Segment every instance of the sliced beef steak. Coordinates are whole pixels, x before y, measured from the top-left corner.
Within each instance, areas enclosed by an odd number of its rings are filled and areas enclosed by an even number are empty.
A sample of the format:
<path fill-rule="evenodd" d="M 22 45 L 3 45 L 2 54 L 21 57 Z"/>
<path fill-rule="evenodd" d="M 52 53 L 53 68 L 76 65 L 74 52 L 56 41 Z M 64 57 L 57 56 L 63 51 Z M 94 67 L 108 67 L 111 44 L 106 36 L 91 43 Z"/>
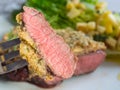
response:
<path fill-rule="evenodd" d="M 43 77 L 37 76 L 29 77 L 29 69 L 26 67 L 15 72 L 13 72 L 9 74 L 8 75 L 9 78 L 16 81 L 28 81 L 35 84 L 39 86 L 46 87 L 52 87 L 57 85 L 65 79 L 68 78 L 72 77 L 74 75 L 78 75 L 87 73 L 93 71 L 103 62 L 106 55 L 104 51 L 102 50 L 105 50 L 105 46 L 102 44 L 89 39 L 89 37 L 86 37 L 83 33 L 69 30 L 69 34 L 67 30 L 63 31 L 60 31 L 60 35 L 59 33 L 56 34 L 45 19 L 43 15 L 39 12 L 32 8 L 26 7 L 24 7 L 24 11 L 22 14 L 22 18 L 24 23 L 25 29 L 29 35 L 28 34 L 28 39 L 30 35 L 30 37 L 35 43 L 37 47 L 40 56 L 41 54 L 45 62 L 45 65 L 43 66 L 47 66 L 50 70 L 52 78 L 47 79 L 45 76 L 45 74 Z M 26 38 L 26 34 L 24 38 L 23 36 L 22 38 L 25 42 Z M 33 55 L 28 55 L 30 56 L 34 55 L 32 54 Z"/>
<path fill-rule="evenodd" d="M 56 34 L 50 26 L 48 22 L 47 22 L 42 14 L 34 9 L 29 7 L 24 7 L 23 17 L 23 21 L 25 25 L 25 27 L 29 34 L 36 44 L 38 49 L 43 56 L 46 62 L 46 63 L 55 75 L 59 76 L 63 78 L 69 78 L 73 75 L 75 67 L 75 63 L 74 56 L 70 49 L 70 48 L 64 41 L 61 37 Z"/>
<path fill-rule="evenodd" d="M 100 50 L 101 51 L 94 52 L 84 55 L 80 56 L 82 55 L 78 55 L 78 60 L 74 74 L 75 76 L 78 75 L 85 74 L 93 71 L 103 62 L 106 55 L 105 52 Z M 12 72 L 7 75 L 9 78 L 10 79 L 14 81 L 27 81 L 34 84 L 44 88 L 50 88 L 60 84 L 62 82 L 62 78 L 56 77 L 56 76 L 52 78 L 54 79 L 48 80 L 43 79 L 38 76 L 32 77 L 31 79 L 27 79 L 30 77 L 28 77 L 29 75 L 27 67 L 25 67 L 21 69 L 14 72 Z"/>
<path fill-rule="evenodd" d="M 99 51 L 94 52 L 84 55 L 78 55 L 78 59 L 76 67 L 74 74 L 75 75 L 79 75 L 91 72 L 93 71 L 104 61 L 106 54 L 104 51 L 99 50 Z"/>
<path fill-rule="evenodd" d="M 6 75 L 10 80 L 15 81 L 25 81 L 36 85 L 40 87 L 46 88 L 50 88 L 55 87 L 55 86 L 60 84 L 63 80 L 62 78 L 56 76 L 52 76 L 54 77 L 49 80 L 44 79 L 39 77 L 40 76 L 35 76 L 31 78 L 29 76 L 29 72 L 27 67 L 23 67 L 25 68 L 22 68 L 18 70 L 11 72 Z"/>

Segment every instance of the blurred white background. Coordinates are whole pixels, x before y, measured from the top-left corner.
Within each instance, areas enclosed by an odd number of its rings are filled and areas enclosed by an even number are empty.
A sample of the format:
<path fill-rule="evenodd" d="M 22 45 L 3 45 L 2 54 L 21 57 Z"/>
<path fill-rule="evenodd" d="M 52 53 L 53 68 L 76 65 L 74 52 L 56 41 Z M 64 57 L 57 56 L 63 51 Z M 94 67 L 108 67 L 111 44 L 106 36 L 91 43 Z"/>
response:
<path fill-rule="evenodd" d="M 113 11 L 116 12 L 120 12 L 120 0 L 100 0 L 98 1 L 103 1 L 108 3 L 108 8 Z"/>
<path fill-rule="evenodd" d="M 9 15 L 9 13 L 10 13 L 14 10 L 19 9 L 21 6 L 26 0 L 0 0 L 0 15 Z"/>

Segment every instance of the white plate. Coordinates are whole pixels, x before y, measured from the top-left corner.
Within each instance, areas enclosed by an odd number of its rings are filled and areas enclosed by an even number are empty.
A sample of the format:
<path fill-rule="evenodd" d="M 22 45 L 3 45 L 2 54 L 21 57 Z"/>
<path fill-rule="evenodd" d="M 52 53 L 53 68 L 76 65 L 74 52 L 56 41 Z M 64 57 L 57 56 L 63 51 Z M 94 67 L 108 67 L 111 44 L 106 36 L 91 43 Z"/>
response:
<path fill-rule="evenodd" d="M 119 10 L 120 6 L 120 0 L 98 0 L 100 1 L 107 2 L 108 8 L 113 11 L 116 12 L 120 12 L 120 8 Z"/>
<path fill-rule="evenodd" d="M 71 78 L 72 79 L 64 80 L 64 82 L 62 84 L 54 88 L 48 90 L 120 90 L 120 80 L 118 80 L 118 75 L 120 75 L 120 65 L 115 63 L 108 62 L 104 62 L 98 69 L 97 67 L 97 70 L 89 74 L 79 76 Z M 14 82 L 5 80 L 1 78 L 0 79 L 0 90 L 45 90 L 42 88 L 40 88 L 34 85 L 28 84 L 30 83 L 20 82 Z M 0 39 L 4 33 L 11 30 L 12 29 L 12 25 L 5 19 L 1 16 L 0 17 Z"/>

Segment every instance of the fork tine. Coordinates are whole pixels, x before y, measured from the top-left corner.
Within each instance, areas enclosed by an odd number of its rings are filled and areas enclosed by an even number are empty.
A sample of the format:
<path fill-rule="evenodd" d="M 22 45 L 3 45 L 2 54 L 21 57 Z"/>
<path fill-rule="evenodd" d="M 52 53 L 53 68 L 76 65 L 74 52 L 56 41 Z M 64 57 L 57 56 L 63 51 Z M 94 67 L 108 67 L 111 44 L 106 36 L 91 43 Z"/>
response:
<path fill-rule="evenodd" d="M 0 50 L 2 50 L 2 51 L 7 49 L 18 44 L 20 44 L 20 40 L 21 39 L 18 38 L 8 41 L 0 43 Z"/>
<path fill-rule="evenodd" d="M 13 71 L 14 71 L 23 67 L 27 66 L 29 64 L 25 61 L 27 60 L 21 59 L 17 61 L 16 61 L 13 63 L 9 64 L 5 66 L 6 70 L 6 73 Z"/>
<path fill-rule="evenodd" d="M 7 66 L 2 66 L 2 63 L 0 61 L 0 75 L 1 75 L 14 71 L 23 67 L 27 66 L 29 64 L 25 61 L 27 60 L 21 59 L 19 60 L 14 62 L 6 65 Z"/>
<path fill-rule="evenodd" d="M 14 58 L 21 55 L 19 55 L 19 50 L 15 50 L 17 51 L 14 51 L 7 53 L 3 55 L 4 59 L 3 57 L 4 60 L 2 61 L 6 61 Z M 1 57 L 2 57 L 2 56 L 1 55 Z"/>
<path fill-rule="evenodd" d="M 5 64 L 14 63 L 12 62 L 16 60 L 13 58 L 17 58 L 16 57 L 21 56 L 19 54 L 19 50 L 15 50 L 17 51 L 14 51 L 7 53 L 3 55 L 0 55 L 0 61 L 3 66 L 7 65 Z"/>
<path fill-rule="evenodd" d="M 19 56 L 20 56 L 19 50 L 15 50 L 17 51 L 12 51 L 8 53 L 0 55 L 0 75 L 2 75 L 8 73 L 12 71 L 14 71 L 23 67 L 27 66 L 29 64 L 25 61 L 27 60 L 22 59 L 21 60 Z M 20 40 L 21 39 L 18 38 L 5 42 L 0 43 L 0 51 L 4 51 L 10 48 L 11 47 L 12 47 L 16 45 L 20 44 Z"/>

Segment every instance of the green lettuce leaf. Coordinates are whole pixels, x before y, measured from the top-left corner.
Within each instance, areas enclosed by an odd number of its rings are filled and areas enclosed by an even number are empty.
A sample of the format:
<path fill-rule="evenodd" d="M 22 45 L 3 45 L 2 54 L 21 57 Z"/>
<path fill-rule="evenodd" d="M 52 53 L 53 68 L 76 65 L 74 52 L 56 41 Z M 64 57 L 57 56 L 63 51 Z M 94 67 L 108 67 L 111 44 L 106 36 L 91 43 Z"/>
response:
<path fill-rule="evenodd" d="M 35 8 L 36 9 L 43 13 L 45 17 L 53 28 L 58 29 L 63 28 L 70 27 L 75 29 L 77 21 L 78 22 L 85 22 L 94 21 L 95 17 L 94 19 L 94 14 L 95 10 L 92 8 L 94 8 L 94 4 L 98 2 L 95 0 L 80 0 L 86 5 L 87 9 L 83 12 L 85 13 L 81 13 L 79 16 L 72 19 L 71 19 L 67 16 L 67 12 L 68 12 L 66 9 L 67 0 L 27 0 L 25 4 L 24 5 Z M 15 16 L 20 12 L 23 10 L 21 9 L 19 10 L 17 10 L 12 13 L 12 17 L 13 23 L 17 21 L 15 21 Z"/>

